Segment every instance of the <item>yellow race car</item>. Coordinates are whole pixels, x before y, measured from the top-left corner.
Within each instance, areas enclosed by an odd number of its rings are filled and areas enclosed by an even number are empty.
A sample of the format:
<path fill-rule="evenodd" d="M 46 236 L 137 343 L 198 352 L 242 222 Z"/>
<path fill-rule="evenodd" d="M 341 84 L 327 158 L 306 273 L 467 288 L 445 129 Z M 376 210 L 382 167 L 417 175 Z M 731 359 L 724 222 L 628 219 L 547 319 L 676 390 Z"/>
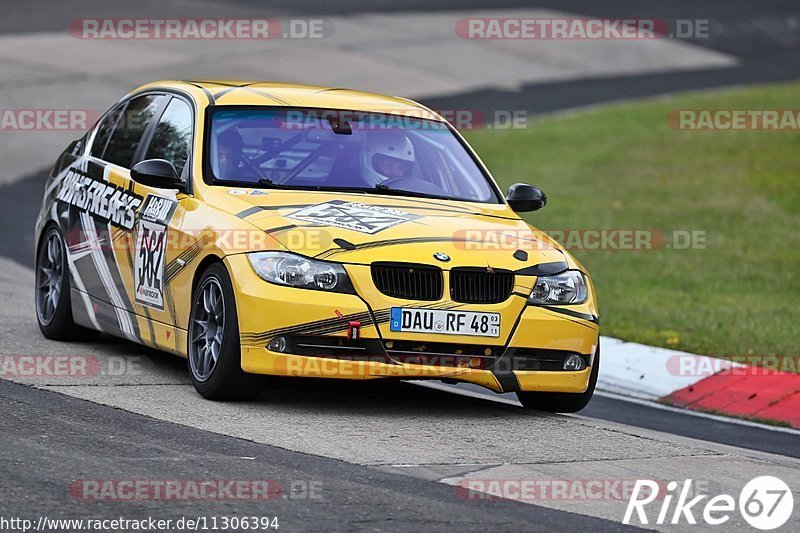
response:
<path fill-rule="evenodd" d="M 585 407 L 593 394 L 599 366 L 598 310 L 592 284 L 584 268 L 556 242 L 523 221 L 516 213 L 541 209 L 547 198 L 537 187 L 516 183 L 504 197 L 485 166 L 453 127 L 437 113 L 411 100 L 335 88 L 251 82 L 170 81 L 143 85 L 116 103 L 90 131 L 63 151 L 48 178 L 36 228 L 36 312 L 41 332 L 50 339 L 89 339 L 101 331 L 187 358 L 195 390 L 208 399 L 246 398 L 259 391 L 259 374 L 348 379 L 430 379 L 478 384 L 498 392 L 516 392 L 525 407 L 571 413 Z"/>

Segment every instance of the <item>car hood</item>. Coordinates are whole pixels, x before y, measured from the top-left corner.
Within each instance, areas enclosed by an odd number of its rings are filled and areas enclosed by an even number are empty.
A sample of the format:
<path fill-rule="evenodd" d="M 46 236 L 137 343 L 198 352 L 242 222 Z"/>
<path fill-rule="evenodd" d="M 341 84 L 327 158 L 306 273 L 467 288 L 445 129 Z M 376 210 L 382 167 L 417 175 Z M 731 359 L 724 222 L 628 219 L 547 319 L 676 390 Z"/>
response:
<path fill-rule="evenodd" d="M 345 263 L 368 264 L 378 261 L 435 264 L 445 269 L 457 266 L 476 266 L 518 270 L 544 263 L 565 262 L 564 255 L 553 241 L 539 230 L 528 225 L 506 205 L 378 195 L 238 189 L 227 189 L 215 204 L 272 236 L 288 250 L 306 256 Z"/>

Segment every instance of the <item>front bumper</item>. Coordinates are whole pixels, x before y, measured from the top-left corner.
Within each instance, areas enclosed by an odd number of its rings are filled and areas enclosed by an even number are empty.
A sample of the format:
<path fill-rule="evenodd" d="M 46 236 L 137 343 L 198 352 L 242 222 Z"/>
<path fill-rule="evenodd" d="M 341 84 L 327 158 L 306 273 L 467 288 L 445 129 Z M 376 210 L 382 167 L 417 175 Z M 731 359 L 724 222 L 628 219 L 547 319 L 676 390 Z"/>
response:
<path fill-rule="evenodd" d="M 388 306 L 430 305 L 430 302 L 382 301 L 376 306 L 374 295 L 370 295 L 371 307 L 361 296 L 283 287 L 267 283 L 255 274 L 243 254 L 225 258 L 234 283 L 239 321 L 243 370 L 250 373 L 284 376 L 343 379 L 431 379 L 470 382 L 498 392 L 527 391 L 581 393 L 587 389 L 599 337 L 593 302 L 576 307 L 565 314 L 563 309 L 526 306 L 523 296 L 512 296 L 510 300 L 522 299 L 497 306 L 468 306 L 464 309 L 498 311 L 507 327 L 500 339 L 389 332 L 388 326 Z M 573 353 L 581 355 L 589 366 L 581 371 L 564 371 L 558 361 Z M 267 346 L 272 339 L 281 336 L 289 340 L 287 353 L 272 351 Z M 360 322 L 360 332 L 358 341 L 347 339 L 350 322 Z M 358 294 L 364 293 L 353 278 Z M 532 286 L 534 278 L 523 284 Z"/>

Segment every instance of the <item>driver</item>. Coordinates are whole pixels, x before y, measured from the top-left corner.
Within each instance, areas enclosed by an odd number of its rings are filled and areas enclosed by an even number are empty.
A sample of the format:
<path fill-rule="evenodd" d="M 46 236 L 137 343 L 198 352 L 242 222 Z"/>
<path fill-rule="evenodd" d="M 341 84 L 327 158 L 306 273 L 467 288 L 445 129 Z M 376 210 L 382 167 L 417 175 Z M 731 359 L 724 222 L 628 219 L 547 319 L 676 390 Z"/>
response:
<path fill-rule="evenodd" d="M 377 139 L 370 139 L 369 143 L 364 152 L 364 167 L 371 181 L 378 183 L 395 178 L 411 178 L 415 162 L 414 149 L 413 145 L 406 135 L 399 133 L 381 134 Z"/>
<path fill-rule="evenodd" d="M 236 180 L 243 151 L 243 141 L 241 136 L 237 131 L 232 127 L 218 135 L 217 140 L 217 160 L 218 178 L 224 180 Z"/>

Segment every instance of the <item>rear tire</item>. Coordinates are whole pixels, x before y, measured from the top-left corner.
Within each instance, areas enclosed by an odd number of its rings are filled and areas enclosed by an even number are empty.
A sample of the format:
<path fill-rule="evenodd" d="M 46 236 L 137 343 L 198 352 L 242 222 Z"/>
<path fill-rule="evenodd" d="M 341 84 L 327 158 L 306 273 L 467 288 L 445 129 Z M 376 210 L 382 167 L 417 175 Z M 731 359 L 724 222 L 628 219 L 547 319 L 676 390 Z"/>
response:
<path fill-rule="evenodd" d="M 196 391 L 205 398 L 211 400 L 240 400 L 253 398 L 259 391 L 259 383 L 258 376 L 244 372 L 241 367 L 241 352 L 236 304 L 230 277 L 225 267 L 220 263 L 214 263 L 207 268 L 198 282 L 193 295 L 189 326 L 188 347 L 189 370 Z"/>
<path fill-rule="evenodd" d="M 41 238 L 37 252 L 35 275 L 35 302 L 38 325 L 43 335 L 48 339 L 60 341 L 93 341 L 100 333 L 74 324 L 71 306 L 71 286 L 65 245 L 62 237 L 56 225 L 51 225 L 46 228 Z"/>
<path fill-rule="evenodd" d="M 588 387 L 586 391 L 582 393 L 563 393 L 541 392 L 517 392 L 518 399 L 523 406 L 527 408 L 541 411 L 557 413 L 572 413 L 580 411 L 588 405 L 593 395 L 598 377 L 600 361 L 600 350 L 598 345 L 591 372 Z"/>

